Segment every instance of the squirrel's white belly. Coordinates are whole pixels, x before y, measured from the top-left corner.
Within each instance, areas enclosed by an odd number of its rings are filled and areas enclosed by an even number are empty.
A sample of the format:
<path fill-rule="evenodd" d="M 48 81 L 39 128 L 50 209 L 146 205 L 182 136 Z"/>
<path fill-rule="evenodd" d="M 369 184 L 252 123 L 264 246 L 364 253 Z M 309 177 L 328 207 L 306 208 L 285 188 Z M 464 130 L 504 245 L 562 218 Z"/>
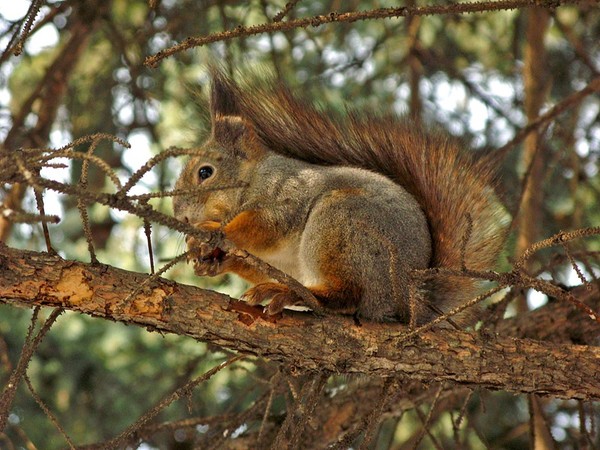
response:
<path fill-rule="evenodd" d="M 286 273 L 304 285 L 314 285 L 319 281 L 309 274 L 305 266 L 301 261 L 299 257 L 300 240 L 299 236 L 293 236 L 278 244 L 276 249 L 269 249 L 268 251 L 255 254 L 255 255 L 274 267 Z"/>

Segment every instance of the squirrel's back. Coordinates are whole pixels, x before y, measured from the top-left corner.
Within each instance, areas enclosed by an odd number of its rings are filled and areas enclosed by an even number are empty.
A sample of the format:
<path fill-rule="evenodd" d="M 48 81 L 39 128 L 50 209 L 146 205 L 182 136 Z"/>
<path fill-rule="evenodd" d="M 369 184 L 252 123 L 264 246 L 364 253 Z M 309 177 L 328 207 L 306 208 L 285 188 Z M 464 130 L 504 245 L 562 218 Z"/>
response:
<path fill-rule="evenodd" d="M 457 140 L 441 132 L 425 132 L 409 120 L 390 117 L 374 117 L 353 112 L 344 117 L 334 113 L 320 111 L 310 104 L 293 95 L 288 89 L 276 83 L 238 87 L 217 73 L 220 83 L 230 84 L 229 88 L 236 91 L 236 99 L 245 118 L 249 121 L 257 136 L 267 148 L 283 155 L 316 164 L 360 167 L 383 174 L 402 186 L 416 199 L 426 215 L 432 240 L 432 256 L 430 267 L 479 270 L 487 270 L 493 266 L 504 243 L 509 216 L 494 191 L 495 166 L 490 158 L 475 158 L 461 147 Z M 476 292 L 475 282 L 467 278 L 443 276 L 427 284 L 429 301 L 438 309 L 446 311 L 472 297 Z"/>

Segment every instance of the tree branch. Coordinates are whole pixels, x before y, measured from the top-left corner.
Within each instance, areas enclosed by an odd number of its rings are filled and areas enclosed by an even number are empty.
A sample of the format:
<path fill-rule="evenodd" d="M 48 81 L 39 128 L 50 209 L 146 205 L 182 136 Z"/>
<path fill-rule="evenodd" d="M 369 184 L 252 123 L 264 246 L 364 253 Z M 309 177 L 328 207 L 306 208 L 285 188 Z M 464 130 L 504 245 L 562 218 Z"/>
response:
<path fill-rule="evenodd" d="M 340 13 L 332 11 L 327 14 L 284 21 L 275 21 L 247 27 L 241 25 L 235 28 L 199 37 L 188 37 L 182 42 L 160 51 L 155 54 L 146 58 L 144 63 L 148 66 L 154 68 L 163 59 L 182 51 L 220 41 L 228 41 L 236 38 L 266 33 L 274 33 L 280 31 L 287 31 L 299 28 L 316 27 L 327 24 L 336 23 L 352 23 L 358 21 L 378 19 L 437 15 L 460 14 L 534 7 L 538 6 L 553 9 L 560 6 L 581 4 L 584 0 L 494 0 L 492 1 L 480 1 L 460 3 L 453 3 L 449 5 L 433 5 L 380 8 L 372 10 Z"/>
<path fill-rule="evenodd" d="M 87 314 L 167 332 L 186 335 L 221 346 L 279 361 L 310 371 L 325 370 L 333 372 L 360 373 L 384 376 L 403 375 L 411 379 L 423 381 L 447 381 L 467 385 L 514 392 L 544 394 L 565 398 L 587 399 L 600 398 L 600 348 L 592 346 L 553 344 L 486 333 L 477 334 L 450 330 L 430 331 L 408 340 L 404 337 L 408 327 L 397 324 L 354 323 L 351 318 L 341 316 L 315 317 L 311 314 L 287 312 L 281 317 L 274 318 L 264 315 L 261 310 L 217 293 L 161 279 L 155 281 L 133 298 L 125 302 L 134 287 L 143 283 L 149 276 L 103 265 L 66 261 L 57 256 L 13 249 L 0 244 L 0 297 L 2 302 L 61 307 Z"/>

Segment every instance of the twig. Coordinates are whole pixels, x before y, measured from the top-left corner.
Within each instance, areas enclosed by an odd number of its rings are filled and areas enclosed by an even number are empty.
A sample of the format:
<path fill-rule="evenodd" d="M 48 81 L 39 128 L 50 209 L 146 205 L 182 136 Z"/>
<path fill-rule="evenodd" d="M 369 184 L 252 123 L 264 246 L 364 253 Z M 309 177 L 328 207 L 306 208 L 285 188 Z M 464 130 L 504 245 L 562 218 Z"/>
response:
<path fill-rule="evenodd" d="M 15 223 L 26 223 L 30 224 L 35 223 L 42 221 L 55 224 L 60 222 L 60 217 L 53 215 L 43 215 L 28 213 L 17 211 L 7 208 L 0 204 L 0 215 L 5 218 L 9 221 Z"/>
<path fill-rule="evenodd" d="M 587 290 L 591 290 L 591 286 L 588 281 L 585 277 L 571 253 L 567 243 L 563 243 L 562 248 L 563 248 L 568 259 L 582 284 L 585 285 Z"/>
<path fill-rule="evenodd" d="M 151 408 L 134 423 L 125 430 L 117 437 L 105 443 L 105 448 L 120 448 L 124 447 L 130 437 L 140 430 L 143 426 L 151 420 L 161 411 L 175 401 L 185 396 L 200 384 L 206 381 L 226 367 L 246 357 L 245 355 L 237 355 L 216 366 L 202 375 L 188 382 L 164 398 Z"/>
<path fill-rule="evenodd" d="M 289 2 L 288 2 L 282 10 L 273 17 L 273 22 L 281 22 L 289 13 L 300 1 L 301 0 L 293 0 Z"/>
<path fill-rule="evenodd" d="M 152 269 L 152 275 L 144 279 L 144 281 L 137 286 L 135 288 L 123 301 L 119 306 L 116 311 L 118 313 L 122 313 L 127 306 L 133 301 L 138 294 L 146 289 L 164 273 L 174 266 L 182 261 L 187 259 L 190 254 L 190 250 L 174 258 L 168 263 L 155 273 Z"/>
<path fill-rule="evenodd" d="M 381 422 L 381 418 L 390 398 L 390 394 L 395 386 L 395 380 L 392 378 L 387 378 L 383 385 L 379 396 L 380 400 L 376 403 L 375 407 L 366 417 L 363 440 L 358 450 L 367 450 L 372 447 L 372 443 Z"/>
<path fill-rule="evenodd" d="M 193 149 L 174 147 L 170 147 L 147 161 L 142 167 L 132 174 L 128 181 L 120 190 L 120 194 L 125 194 L 148 172 L 154 167 L 169 157 L 175 157 L 184 155 L 195 156 L 205 156 L 219 160 L 221 156 L 217 152 L 213 152 L 197 149 Z"/>
<path fill-rule="evenodd" d="M 37 393 L 34 388 L 26 372 L 23 377 L 32 396 L 38 405 L 58 430 L 63 437 L 67 442 L 71 449 L 75 449 L 75 446 L 63 427 L 55 416 Z"/>
<path fill-rule="evenodd" d="M 328 373 L 322 372 L 312 376 L 305 382 L 299 395 L 292 406 L 288 407 L 286 418 L 278 433 L 276 438 L 271 446 L 273 450 L 285 448 L 297 448 L 299 443 L 300 436 L 316 405 L 320 394 L 328 377 Z M 288 439 L 287 434 L 291 427 L 291 435 Z"/>
<path fill-rule="evenodd" d="M 465 416 L 468 404 L 473 396 L 474 390 L 470 390 L 463 403 L 459 412 L 458 416 L 456 420 L 452 420 L 453 431 L 458 445 L 459 441 L 459 429 L 463 420 Z"/>
<path fill-rule="evenodd" d="M 564 245 L 564 243 L 577 239 L 594 235 L 600 235 L 600 227 L 589 227 L 567 232 L 560 232 L 544 240 L 532 244 L 514 264 L 514 270 L 519 271 L 523 268 L 527 260 L 536 252 L 544 248 L 560 245 Z"/>
<path fill-rule="evenodd" d="M 383 8 L 365 11 L 340 13 L 332 12 L 328 14 L 286 21 L 277 21 L 248 27 L 240 26 L 229 30 L 200 37 L 189 37 L 182 42 L 146 58 L 144 64 L 150 67 L 155 67 L 163 59 L 181 51 L 219 41 L 227 41 L 235 38 L 265 33 L 272 33 L 280 31 L 287 31 L 298 28 L 315 27 L 326 24 L 335 23 L 350 23 L 365 20 L 418 16 L 459 14 L 533 7 L 543 7 L 555 9 L 557 6 L 579 4 L 582 0 L 500 0 L 496 1 L 461 3 L 454 3 L 450 5 L 431 5 L 420 7 Z"/>
<path fill-rule="evenodd" d="M 517 133 L 513 139 L 495 151 L 495 158 L 501 161 L 511 149 L 523 141 L 530 133 L 546 123 L 554 119 L 559 115 L 571 108 L 593 93 L 600 91 L 600 76 L 590 82 L 586 87 L 574 93 L 531 122 Z"/>
<path fill-rule="evenodd" d="M 87 207 L 81 198 L 77 197 L 77 204 L 82 222 L 84 234 L 88 245 L 88 251 L 90 255 L 91 261 L 95 265 L 98 261 L 95 251 Z M 83 162 L 79 182 L 79 187 L 83 190 L 87 190 L 88 186 L 88 181 L 89 165 L 90 159 L 84 159 Z M 94 151 L 97 147 L 98 140 L 93 140 L 86 153 L 84 154 L 88 157 L 92 156 Z M 117 176 L 111 168 L 107 166 L 107 170 L 104 171 L 109 175 Z"/>
<path fill-rule="evenodd" d="M 34 195 L 39 213 L 40 221 L 42 225 L 42 231 L 47 250 L 50 254 L 54 252 L 51 242 L 47 221 L 45 219 L 47 216 L 45 212 L 44 202 L 42 192 L 38 190 L 34 190 Z"/>
<path fill-rule="evenodd" d="M 275 387 L 271 386 L 269 390 L 269 394 L 262 419 L 258 434 L 257 443 L 261 444 L 265 431 L 267 420 L 270 413 L 275 392 Z M 279 371 L 274 375 L 273 379 L 279 376 Z"/>
<path fill-rule="evenodd" d="M 422 333 L 447 320 L 448 318 L 458 314 L 476 305 L 505 288 L 505 285 L 501 285 L 488 291 L 457 307 L 421 326 L 410 331 L 402 336 L 403 341 Z M 450 274 L 457 276 L 466 276 L 462 271 L 448 271 L 444 271 L 439 273 Z"/>
<path fill-rule="evenodd" d="M 423 416 L 423 414 L 418 407 L 414 409 L 422 423 L 422 427 L 419 435 L 413 445 L 413 450 L 416 450 L 424 437 L 426 433 L 432 442 L 435 448 L 439 450 L 442 450 L 442 448 L 435 438 L 435 437 L 431 432 L 429 425 L 432 419 L 434 411 L 443 389 L 443 385 L 441 384 L 438 389 L 432 402 L 428 413 L 426 417 Z"/>
<path fill-rule="evenodd" d="M 51 327 L 59 316 L 64 310 L 60 308 L 56 308 L 52 312 L 38 333 L 33 340 L 29 339 L 31 335 L 37 314 L 32 317 L 32 325 L 29 332 L 28 337 L 25 342 L 17 365 L 13 371 L 0 398 L 0 433 L 4 431 L 8 419 L 9 409 L 12 404 L 20 380 L 24 375 L 28 365 L 35 351 Z"/>
<path fill-rule="evenodd" d="M 13 50 L 14 56 L 19 56 L 22 52 L 24 42 L 29 35 L 34 22 L 41 7 L 43 3 L 43 0 L 33 0 L 26 15 L 27 19 L 23 28 L 20 34 L 20 38 Z"/>

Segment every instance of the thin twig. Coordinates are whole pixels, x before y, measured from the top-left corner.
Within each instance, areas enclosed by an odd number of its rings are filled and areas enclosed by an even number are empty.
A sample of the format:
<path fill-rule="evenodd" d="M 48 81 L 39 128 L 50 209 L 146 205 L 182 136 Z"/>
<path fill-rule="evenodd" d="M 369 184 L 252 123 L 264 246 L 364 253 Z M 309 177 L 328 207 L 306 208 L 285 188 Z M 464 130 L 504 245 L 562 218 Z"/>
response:
<path fill-rule="evenodd" d="M 418 436 L 412 447 L 415 450 L 417 449 L 420 443 L 426 434 L 430 439 L 435 448 L 439 450 L 443 450 L 441 446 L 437 441 L 437 440 L 430 430 L 429 425 L 432 419 L 434 411 L 443 389 L 443 385 L 440 385 L 433 400 L 427 416 L 425 418 L 419 407 L 415 408 L 415 412 L 416 412 L 419 418 L 422 423 L 422 427 Z"/>
<path fill-rule="evenodd" d="M 387 378 L 383 384 L 379 398 L 380 400 L 376 403 L 375 407 L 366 417 L 363 440 L 359 449 L 360 450 L 367 450 L 372 447 L 372 443 L 381 422 L 382 415 L 391 397 L 391 393 L 395 386 L 395 380 L 392 378 Z"/>
<path fill-rule="evenodd" d="M 171 268 L 182 261 L 187 260 L 191 252 L 189 251 L 174 258 L 155 273 L 153 269 L 151 276 L 145 278 L 143 282 L 136 286 L 134 290 L 120 303 L 118 309 L 115 311 L 118 313 L 122 313 L 127 306 L 133 301 L 138 294 L 146 289 L 151 286 L 154 281 L 158 280 L 160 276 L 166 272 Z"/>
<path fill-rule="evenodd" d="M 571 266 L 576 273 L 578 277 L 582 284 L 587 287 L 586 288 L 589 292 L 592 288 L 589 282 L 585 277 L 571 253 L 567 243 L 563 243 L 562 248 L 563 248 L 568 259 L 571 264 Z"/>
<path fill-rule="evenodd" d="M 97 265 L 98 261 L 95 251 L 87 207 L 81 198 L 77 197 L 77 204 L 82 222 L 84 234 L 87 242 L 88 250 L 92 263 Z M 79 187 L 83 190 L 87 190 L 88 186 L 89 159 L 84 159 L 83 162 L 79 182 Z M 87 157 L 92 156 L 94 151 L 97 147 L 98 140 L 94 140 L 85 154 Z M 108 173 L 112 173 L 114 176 L 114 172 L 109 167 Z"/>
<path fill-rule="evenodd" d="M 26 223 L 31 224 L 43 221 L 55 224 L 60 222 L 60 217 L 53 215 L 43 215 L 28 213 L 17 211 L 7 208 L 0 204 L 0 215 L 9 221 L 15 223 Z"/>
<path fill-rule="evenodd" d="M 187 395 L 200 384 L 208 380 L 214 375 L 230 365 L 246 357 L 245 355 L 237 355 L 218 365 L 206 372 L 202 375 L 190 381 L 162 399 L 155 406 L 151 408 L 134 423 L 125 430 L 117 437 L 105 443 L 106 448 L 123 448 L 129 438 L 137 432 L 147 423 L 151 420 L 161 411 L 177 400 Z"/>
<path fill-rule="evenodd" d="M 525 250 L 520 258 L 514 263 L 514 270 L 519 271 L 524 267 L 526 262 L 533 254 L 542 249 L 563 244 L 573 240 L 594 235 L 600 235 L 600 227 L 589 227 L 567 232 L 560 232 L 548 238 L 533 244 Z"/>
<path fill-rule="evenodd" d="M 74 444 L 58 420 L 56 416 L 52 413 L 48 407 L 35 390 L 26 372 L 23 377 L 32 396 L 38 405 L 54 425 L 66 441 L 71 449 L 76 449 Z"/>
<path fill-rule="evenodd" d="M 529 134 L 545 124 L 551 121 L 561 114 L 574 106 L 591 94 L 600 91 L 600 76 L 590 82 L 586 87 L 572 94 L 543 114 L 523 128 L 519 130 L 513 139 L 495 151 L 495 158 L 502 160 L 507 153 L 514 147 L 523 141 Z"/>
<path fill-rule="evenodd" d="M 229 30 L 200 37 L 189 37 L 182 42 L 146 58 L 144 64 L 150 67 L 156 67 L 161 60 L 181 51 L 220 41 L 228 41 L 232 39 L 266 33 L 292 30 L 298 28 L 315 27 L 332 23 L 350 23 L 365 20 L 417 16 L 461 14 L 522 8 L 537 7 L 555 8 L 564 5 L 578 5 L 582 0 L 498 0 L 482 2 L 456 3 L 448 5 L 432 5 L 417 7 L 383 8 L 365 11 L 340 13 L 332 12 L 326 15 L 321 15 L 293 20 L 272 22 L 248 27 L 240 26 Z"/>
<path fill-rule="evenodd" d="M 60 308 L 56 308 L 52 312 L 36 336 L 31 340 L 30 338 L 33 328 L 31 327 L 24 345 L 18 362 L 10 377 L 0 398 L 0 434 L 4 431 L 7 423 L 10 407 L 14 399 L 19 382 L 24 375 L 31 359 L 34 353 L 43 339 L 63 310 Z M 37 312 L 32 319 L 32 327 L 37 316 Z"/>
<path fill-rule="evenodd" d="M 273 17 L 273 22 L 279 22 L 283 20 L 294 8 L 300 1 L 301 0 L 293 0 L 288 2 L 287 2 L 284 8 L 278 13 Z"/>
<path fill-rule="evenodd" d="M 319 396 L 323 388 L 328 377 L 328 373 L 322 372 L 310 377 L 304 384 L 299 395 L 296 399 L 293 406 L 287 409 L 287 413 L 286 418 L 278 433 L 276 438 L 270 448 L 275 450 L 283 448 L 297 448 L 299 445 L 299 439 L 318 402 Z M 288 437 L 288 433 L 291 428 L 291 436 Z"/>
<path fill-rule="evenodd" d="M 177 147 L 172 147 L 165 150 L 148 160 L 142 167 L 132 174 L 128 181 L 121 189 L 120 194 L 125 194 L 148 172 L 154 167 L 169 157 L 174 157 L 186 155 L 189 156 L 204 156 L 219 160 L 221 155 L 216 152 L 212 152 L 204 150 L 198 149 L 181 148 Z"/>
<path fill-rule="evenodd" d="M 26 15 L 27 19 L 23 28 L 20 34 L 20 37 L 18 41 L 13 50 L 14 56 L 19 56 L 22 52 L 24 42 L 29 35 L 34 22 L 44 1 L 42 0 L 33 0 L 30 5 L 29 9 Z"/>

